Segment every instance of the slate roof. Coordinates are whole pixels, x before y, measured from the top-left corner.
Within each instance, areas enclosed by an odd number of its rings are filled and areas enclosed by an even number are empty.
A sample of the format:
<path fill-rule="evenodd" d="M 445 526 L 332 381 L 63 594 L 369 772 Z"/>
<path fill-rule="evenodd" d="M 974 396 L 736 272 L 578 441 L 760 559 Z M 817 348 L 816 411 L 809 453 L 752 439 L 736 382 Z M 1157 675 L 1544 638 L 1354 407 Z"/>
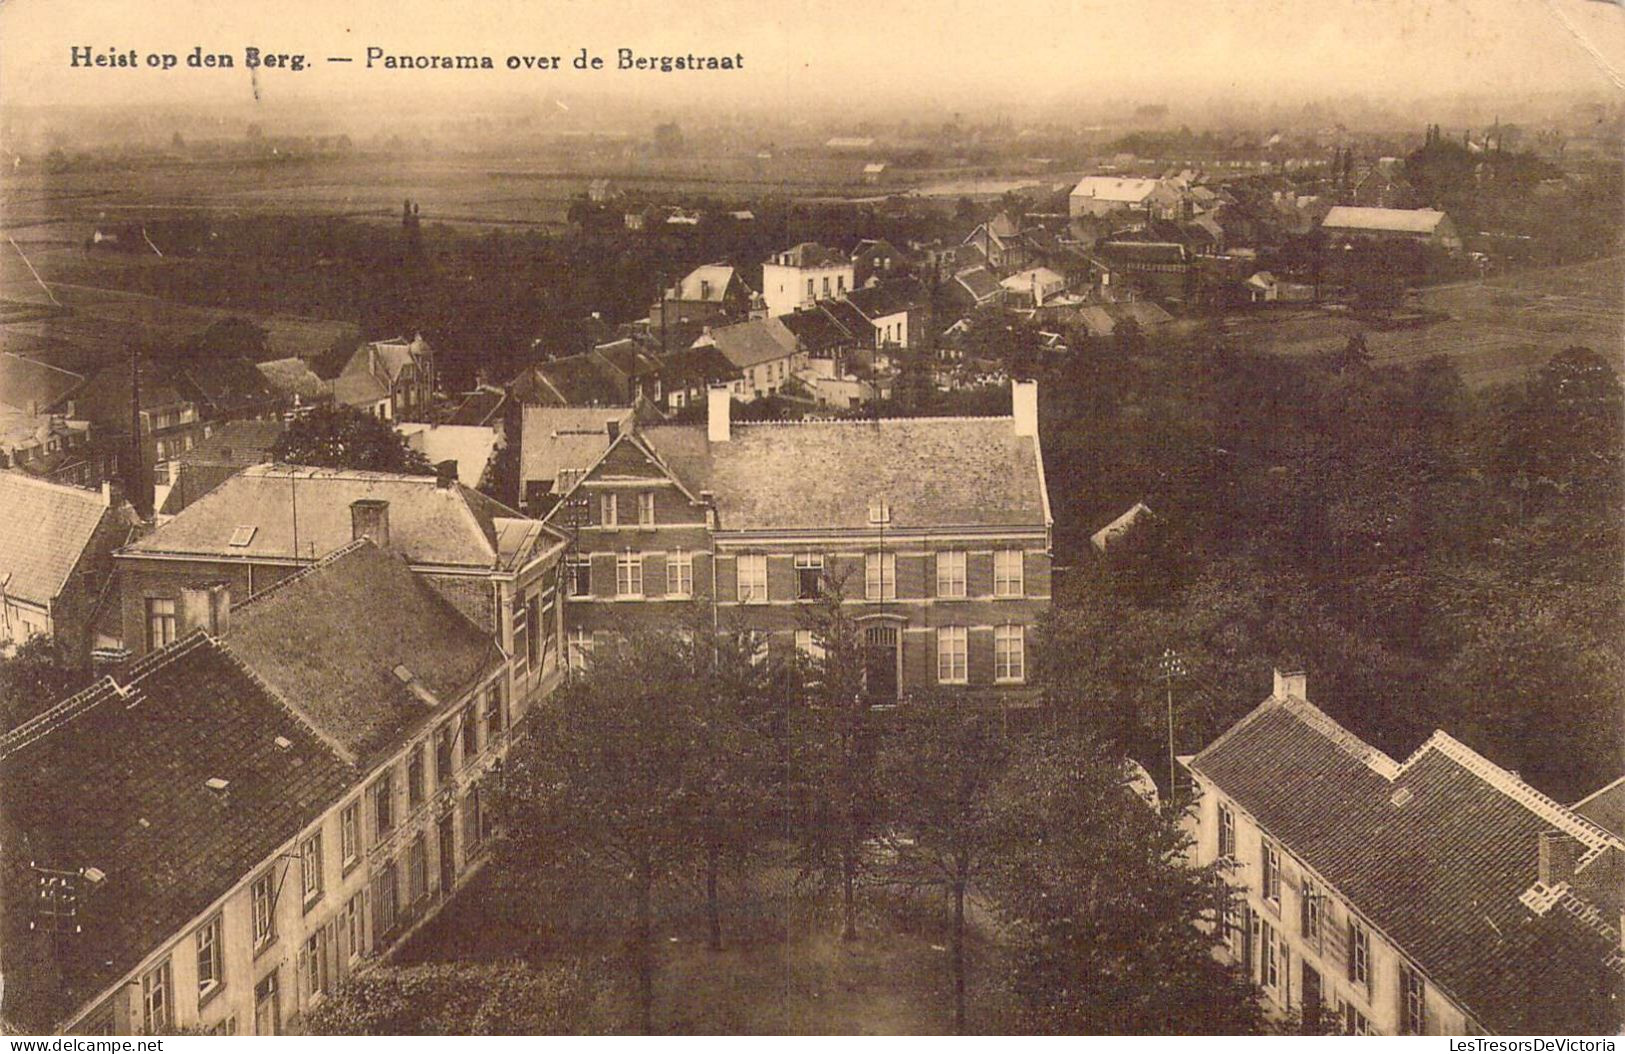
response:
<path fill-rule="evenodd" d="M 775 254 L 770 262 L 800 268 L 826 267 L 845 264 L 849 262 L 843 254 L 815 242 L 802 242 L 788 250 Z"/>
<path fill-rule="evenodd" d="M 467 395 L 446 420 L 447 424 L 463 426 L 489 425 L 496 420 L 506 401 L 507 395 L 503 390 L 483 388 Z"/>
<path fill-rule="evenodd" d="M 1518 900 L 1538 879 L 1538 844 L 1541 833 L 1557 829 L 1585 846 L 1622 844 L 1440 731 L 1402 765 L 1359 740 L 1302 699 L 1275 695 L 1193 758 L 1190 768 L 1252 815 L 1267 833 L 1318 874 L 1452 998 L 1492 1031 L 1514 1034 L 1616 1033 L 1621 1024 L 1620 975 L 1605 965 L 1611 944 L 1558 909 L 1537 916 Z M 1392 800 L 1402 788 L 1410 793 L 1400 806 Z"/>
<path fill-rule="evenodd" d="M 625 394 L 618 389 L 601 364 L 594 362 L 589 354 L 584 353 L 550 360 L 524 371 L 512 384 L 512 394 L 524 404 L 563 406 L 612 406 L 626 398 Z"/>
<path fill-rule="evenodd" d="M 273 402 L 277 394 L 263 373 L 250 360 L 240 357 L 222 357 L 177 364 L 173 373 L 179 389 L 198 402 L 207 405 L 212 415 L 220 416 L 246 412 Z"/>
<path fill-rule="evenodd" d="M 442 488 L 434 478 L 352 470 L 264 464 L 242 470 L 167 523 L 123 550 L 131 554 L 199 555 L 219 559 L 283 558 L 319 559 L 352 541 L 351 503 L 362 498 L 389 502 L 390 547 L 415 564 L 492 568 L 513 565 L 498 551 L 498 520 L 523 518 L 518 513 L 459 483 Z M 240 526 L 256 528 L 247 546 L 231 546 L 229 542 Z M 294 550 L 294 507 L 298 515 L 298 554 Z"/>
<path fill-rule="evenodd" d="M 1625 838 L 1625 776 L 1589 795 L 1573 806 L 1575 812 L 1620 838 Z"/>
<path fill-rule="evenodd" d="M 351 759 L 367 760 L 391 748 L 415 728 L 437 716 L 500 665 L 502 658 L 490 637 L 411 571 L 402 559 L 362 539 L 233 608 L 226 642 L 232 653 Z M 433 705 L 393 672 L 403 665 L 437 703 Z"/>
<path fill-rule="evenodd" d="M 192 449 L 180 455 L 181 463 L 207 463 L 234 464 L 241 467 L 270 460 L 272 451 L 277 442 L 286 431 L 286 424 L 279 419 L 269 420 L 243 420 L 226 422 L 212 427 L 209 436 L 200 440 Z"/>
<path fill-rule="evenodd" d="M 1330 209 L 1322 221 L 1322 227 L 1339 229 L 1431 234 L 1445 217 L 1445 213 L 1431 209 L 1406 210 L 1370 207 L 1336 206 Z"/>
<path fill-rule="evenodd" d="M 4 864 L 6 968 L 5 1015 L 43 1033 L 129 971 L 152 949 L 200 914 L 304 828 L 356 783 L 357 775 L 313 731 L 269 694 L 221 645 L 197 634 L 135 664 L 122 686 L 105 679 L 0 739 L 0 830 L 6 835 Z M 61 870 L 95 867 L 106 876 L 81 901 L 80 934 L 64 937 L 57 970 L 52 968 L 47 934 L 26 928 L 32 885 L 29 862 Z M 230 781 L 223 793 L 204 785 L 212 777 Z"/>
<path fill-rule="evenodd" d="M 661 377 L 668 390 L 733 381 L 741 376 L 740 371 L 714 345 L 678 349 L 656 357 L 661 371 Z"/>
<path fill-rule="evenodd" d="M 834 350 L 849 344 L 854 340 L 854 336 L 829 314 L 817 308 L 801 310 L 778 316 L 778 320 L 793 334 L 802 350 L 812 353 Z"/>
<path fill-rule="evenodd" d="M 978 266 L 965 269 L 955 274 L 954 279 L 972 298 L 975 303 L 985 302 L 999 295 L 1002 290 L 1000 283 L 985 267 Z"/>
<path fill-rule="evenodd" d="M 709 335 L 718 351 L 734 366 L 742 370 L 750 367 L 790 356 L 798 351 L 795 336 L 778 318 L 751 320 L 711 329 Z"/>
<path fill-rule="evenodd" d="M 859 344 L 872 346 L 875 340 L 876 332 L 872 322 L 852 304 L 844 299 L 830 299 L 817 301 L 817 308 L 824 312 L 838 325 L 848 331 Z"/>
<path fill-rule="evenodd" d="M 583 471 L 592 466 L 609 446 L 608 423 L 613 421 L 624 431 L 630 429 L 634 411 L 626 407 L 597 409 L 525 406 L 522 423 L 520 462 L 521 480 L 555 481 L 561 471 Z"/>
<path fill-rule="evenodd" d="M 705 489 L 715 493 L 722 530 L 824 529 L 869 530 L 869 501 L 883 497 L 892 508 L 891 530 L 932 527 L 1045 527 L 1046 510 L 1034 439 L 1014 436 L 1011 417 L 994 418 L 915 418 L 732 425 L 730 442 L 707 443 L 705 429 L 673 426 L 647 428 L 639 434 L 693 494 Z"/>
<path fill-rule="evenodd" d="M 1155 192 L 1159 184 L 1157 180 L 1103 176 L 1084 177 L 1072 190 L 1071 196 L 1127 204 L 1141 204 Z"/>
<path fill-rule="evenodd" d="M 913 277 L 902 277 L 851 291 L 844 298 L 865 317 L 871 321 L 923 305 L 928 299 L 928 295 L 921 283 Z"/>
<path fill-rule="evenodd" d="M 80 375 L 8 352 L 0 352 L 0 404 L 35 413 L 44 412 L 66 396 L 85 379 Z"/>
<path fill-rule="evenodd" d="M 657 373 L 659 367 L 654 358 L 642 350 L 636 342 L 630 338 L 622 339 L 596 346 L 592 352 L 628 378 Z"/>
<path fill-rule="evenodd" d="M 0 470 L 0 592 L 44 606 L 63 591 L 108 508 L 100 492 L 48 482 L 17 472 Z"/>
<path fill-rule="evenodd" d="M 1097 250 L 1114 262 L 1119 264 L 1182 265 L 1188 262 L 1186 246 L 1170 242 L 1145 242 L 1122 240 L 1113 240 L 1100 243 Z"/>
<path fill-rule="evenodd" d="M 186 463 L 182 462 L 158 512 L 161 516 L 170 517 L 176 515 L 215 489 L 243 469 L 242 465 L 218 462 L 200 463 Z"/>

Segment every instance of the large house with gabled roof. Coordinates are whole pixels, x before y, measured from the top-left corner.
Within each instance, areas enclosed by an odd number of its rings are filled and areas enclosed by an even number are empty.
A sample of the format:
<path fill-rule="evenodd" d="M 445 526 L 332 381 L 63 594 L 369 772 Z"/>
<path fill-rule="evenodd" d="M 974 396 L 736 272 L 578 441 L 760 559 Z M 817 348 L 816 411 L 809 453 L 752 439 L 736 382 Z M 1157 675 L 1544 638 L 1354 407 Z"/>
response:
<path fill-rule="evenodd" d="M 809 604 L 836 586 L 865 633 L 867 692 L 876 703 L 936 689 L 1010 701 L 1031 698 L 1030 648 L 1034 626 L 1050 602 L 1051 518 L 1038 433 L 1036 384 L 1016 384 L 1011 417 L 743 423 L 731 420 L 728 390 L 712 389 L 707 425 L 636 427 L 616 435 L 547 520 L 575 539 L 563 575 L 569 595 L 566 623 L 569 661 L 584 664 L 597 638 L 675 626 L 681 609 L 695 602 L 711 609 L 719 624 L 756 634 L 766 649 L 815 651 L 819 644 L 804 624 Z"/>
<path fill-rule="evenodd" d="M 1262 991 L 1267 1008 L 1359 1034 L 1617 1034 L 1625 1023 L 1625 918 L 1625 840 L 1577 811 L 1559 804 L 1442 730 L 1401 763 L 1364 742 L 1308 701 L 1305 676 L 1276 672 L 1272 696 L 1187 762 L 1198 792 L 1190 857 L 1198 865 L 1218 864 L 1231 895 L 1221 899 L 1222 957 L 1241 964 Z"/>

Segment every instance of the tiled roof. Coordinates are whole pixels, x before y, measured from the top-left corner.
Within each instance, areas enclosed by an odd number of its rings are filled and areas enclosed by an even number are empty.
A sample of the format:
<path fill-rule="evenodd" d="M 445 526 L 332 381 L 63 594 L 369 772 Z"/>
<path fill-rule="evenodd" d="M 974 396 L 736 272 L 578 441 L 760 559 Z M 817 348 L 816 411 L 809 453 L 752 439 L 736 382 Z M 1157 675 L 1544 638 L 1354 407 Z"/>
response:
<path fill-rule="evenodd" d="M 1319 875 L 1451 997 L 1492 1031 L 1515 1034 L 1614 1033 L 1621 1026 L 1620 975 L 1605 965 L 1610 943 L 1555 911 L 1536 916 L 1519 899 L 1538 880 L 1538 839 L 1555 828 L 1587 847 L 1610 837 L 1441 732 L 1401 766 L 1372 749 L 1301 698 L 1272 697 L 1192 759 L 1191 768 L 1254 817 L 1264 830 Z"/>
<path fill-rule="evenodd" d="M 648 428 L 640 434 L 693 494 L 706 489 L 715 493 L 722 530 L 805 529 L 869 529 L 869 502 L 883 498 L 892 509 L 891 529 L 1000 526 L 1043 527 L 1047 521 L 1033 438 L 1014 436 L 1011 418 L 926 418 L 732 425 L 730 442 L 707 444 L 704 429 L 671 426 Z"/>
<path fill-rule="evenodd" d="M 430 463 L 437 466 L 447 461 L 455 462 L 458 480 L 467 488 L 478 488 L 496 451 L 497 435 L 493 428 L 482 426 L 435 425 L 412 422 L 396 424 L 396 431 L 405 437 L 408 447 L 423 453 Z"/>
<path fill-rule="evenodd" d="M 851 334 L 858 343 L 872 346 L 875 340 L 876 331 L 872 323 L 866 316 L 845 299 L 828 299 L 817 301 L 817 308 L 824 312 L 838 325 Z"/>
<path fill-rule="evenodd" d="M 623 431 L 630 429 L 633 416 L 631 408 L 584 409 L 580 408 L 525 406 L 522 422 L 520 468 L 521 480 L 554 481 L 561 471 L 584 471 L 592 466 L 608 447 L 610 441 L 607 425 L 612 421 Z"/>
<path fill-rule="evenodd" d="M 275 390 L 286 395 L 297 395 L 306 401 L 315 400 L 331 394 L 330 386 L 318 376 L 302 358 L 291 357 L 258 363 L 257 368 L 268 384 Z"/>
<path fill-rule="evenodd" d="M 661 376 L 668 389 L 690 387 L 696 385 L 731 381 L 740 377 L 740 371 L 715 346 L 703 346 L 678 349 L 657 357 L 661 370 Z"/>
<path fill-rule="evenodd" d="M 8 352 L 0 352 L 0 404 L 31 412 L 43 412 L 69 394 L 84 378 L 77 374 Z"/>
<path fill-rule="evenodd" d="M 696 268 L 683 278 L 673 289 L 673 299 L 688 301 L 721 303 L 733 283 L 742 281 L 734 267 L 724 264 L 708 264 Z"/>
<path fill-rule="evenodd" d="M 629 338 L 623 338 L 612 342 L 596 346 L 593 350 L 593 354 L 599 357 L 627 377 L 632 377 L 658 372 L 658 366 L 653 357 L 644 352 L 635 341 Z"/>
<path fill-rule="evenodd" d="M 255 465 L 232 477 L 169 522 L 124 550 L 138 556 L 145 553 L 206 556 L 231 559 L 270 558 L 319 559 L 352 541 L 351 503 L 361 498 L 388 501 L 390 547 L 413 563 L 488 568 L 498 566 L 496 518 L 519 518 L 519 514 L 459 483 L 442 488 L 434 477 L 280 465 Z M 231 546 L 232 536 L 242 527 L 255 527 L 248 545 Z"/>
<path fill-rule="evenodd" d="M 464 399 L 446 420 L 446 424 L 466 426 L 491 425 L 502 409 L 507 397 L 504 391 L 497 389 L 482 389 L 471 393 Z"/>
<path fill-rule="evenodd" d="M 965 269 L 955 274 L 954 280 L 966 290 L 974 300 L 979 303 L 997 296 L 1002 288 L 999 282 L 985 267 L 978 266 Z"/>
<path fill-rule="evenodd" d="M 411 730 L 441 713 L 500 663 L 501 657 L 490 637 L 425 583 L 398 557 L 361 540 L 233 608 L 226 642 L 233 654 L 350 758 L 366 759 L 397 744 Z M 432 704 L 394 671 L 403 666 L 437 703 Z"/>
<path fill-rule="evenodd" d="M 1369 207 L 1335 206 L 1328 211 L 1322 222 L 1323 227 L 1339 229 L 1418 233 L 1432 233 L 1444 218 L 1446 213 L 1430 209 L 1418 209 L 1410 210 Z"/>
<path fill-rule="evenodd" d="M 1104 255 L 1114 262 L 1126 264 L 1136 263 L 1158 265 L 1184 265 L 1187 261 L 1187 252 L 1184 245 L 1177 243 L 1131 241 L 1127 240 L 1113 240 L 1100 243 L 1097 248 Z"/>
<path fill-rule="evenodd" d="M 777 318 L 751 320 L 712 329 L 709 335 L 715 346 L 736 368 L 743 369 L 790 356 L 798 350 L 794 334 Z"/>
<path fill-rule="evenodd" d="M 240 412 L 262 406 L 274 400 L 277 394 L 263 373 L 249 359 L 238 357 L 223 357 L 201 362 L 186 362 L 177 365 L 173 375 L 178 387 L 195 401 L 206 404 L 215 413 L 221 415 Z"/>
<path fill-rule="evenodd" d="M 1099 176 L 1083 178 L 1071 191 L 1071 196 L 1094 199 L 1123 204 L 1141 204 L 1157 190 L 1158 180 Z"/>
<path fill-rule="evenodd" d="M 5 1015 L 42 1033 L 125 974 L 161 942 L 204 911 L 331 805 L 358 775 L 218 645 L 199 633 L 138 663 L 122 687 L 107 678 L 0 739 L 0 829 L 5 838 L 4 872 Z M 35 886 L 30 864 L 66 871 L 95 867 L 106 877 L 85 891 L 78 920 L 83 932 L 57 937 L 62 954 L 52 962 L 50 933 L 27 929 Z M 229 781 L 223 792 L 205 786 L 210 778 Z"/>
<path fill-rule="evenodd" d="M 38 480 L 18 472 L 0 471 L 0 594 L 13 596 L 38 604 L 46 604 L 62 592 L 108 508 L 100 492 Z"/>
<path fill-rule="evenodd" d="M 1591 794 L 1573 806 L 1575 812 L 1621 838 L 1625 838 L 1625 776 Z"/>
<path fill-rule="evenodd" d="M 205 463 L 188 463 L 182 462 L 159 510 L 161 516 L 169 517 L 176 515 L 215 489 L 240 471 L 243 466 L 230 463 L 211 462 Z"/>
<path fill-rule="evenodd" d="M 279 419 L 230 421 L 213 427 L 208 437 L 201 440 L 193 448 L 180 456 L 181 464 L 198 463 L 234 464 L 242 467 L 270 460 L 272 451 L 277 442 L 286 431 L 286 424 Z"/>
<path fill-rule="evenodd" d="M 512 394 L 524 404 L 562 406 L 612 406 L 626 398 L 607 375 L 601 364 L 594 362 L 589 354 L 578 354 L 550 360 L 526 370 L 512 384 Z"/>

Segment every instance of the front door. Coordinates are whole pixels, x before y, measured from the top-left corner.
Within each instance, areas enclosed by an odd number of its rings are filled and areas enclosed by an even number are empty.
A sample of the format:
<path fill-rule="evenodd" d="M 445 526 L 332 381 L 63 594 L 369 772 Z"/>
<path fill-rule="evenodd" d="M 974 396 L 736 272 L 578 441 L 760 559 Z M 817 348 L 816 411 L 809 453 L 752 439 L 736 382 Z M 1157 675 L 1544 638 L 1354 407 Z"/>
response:
<path fill-rule="evenodd" d="M 898 692 L 899 666 L 898 646 L 900 634 L 894 626 L 872 626 L 865 630 L 865 692 L 871 703 L 891 702 L 896 700 Z"/>
<path fill-rule="evenodd" d="M 455 838 L 453 813 L 449 811 L 438 821 L 439 841 L 439 859 L 440 887 L 442 895 L 449 895 L 455 884 L 456 877 Z"/>

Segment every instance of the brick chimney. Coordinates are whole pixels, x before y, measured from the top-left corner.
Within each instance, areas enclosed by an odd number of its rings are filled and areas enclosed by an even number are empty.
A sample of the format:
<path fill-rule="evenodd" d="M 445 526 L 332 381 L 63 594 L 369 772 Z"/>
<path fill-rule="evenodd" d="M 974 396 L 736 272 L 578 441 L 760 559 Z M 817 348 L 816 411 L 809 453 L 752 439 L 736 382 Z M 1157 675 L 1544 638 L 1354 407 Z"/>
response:
<path fill-rule="evenodd" d="M 435 466 L 437 481 L 437 487 L 441 489 L 450 489 L 458 480 L 458 462 L 454 459 L 448 459 L 437 462 Z"/>
<path fill-rule="evenodd" d="M 229 583 L 217 582 L 199 586 L 185 586 L 180 591 L 178 618 L 178 636 L 184 636 L 200 628 L 212 636 L 224 635 L 229 629 L 229 614 L 231 603 L 231 595 Z"/>
<path fill-rule="evenodd" d="M 1307 701 L 1307 683 L 1306 674 L 1301 671 L 1294 671 L 1286 672 L 1276 669 L 1274 673 L 1274 698 L 1289 698 Z"/>
<path fill-rule="evenodd" d="M 729 442 L 731 438 L 731 395 L 726 385 L 711 385 L 708 390 L 708 442 L 715 443 Z"/>
<path fill-rule="evenodd" d="M 1038 437 L 1038 386 L 1036 381 L 1012 381 L 1012 404 L 1014 423 L 1014 434 L 1019 437 Z"/>
<path fill-rule="evenodd" d="M 352 540 L 367 538 L 380 549 L 388 549 L 390 540 L 388 506 L 388 501 L 373 499 L 359 499 L 351 502 L 352 526 Z"/>

